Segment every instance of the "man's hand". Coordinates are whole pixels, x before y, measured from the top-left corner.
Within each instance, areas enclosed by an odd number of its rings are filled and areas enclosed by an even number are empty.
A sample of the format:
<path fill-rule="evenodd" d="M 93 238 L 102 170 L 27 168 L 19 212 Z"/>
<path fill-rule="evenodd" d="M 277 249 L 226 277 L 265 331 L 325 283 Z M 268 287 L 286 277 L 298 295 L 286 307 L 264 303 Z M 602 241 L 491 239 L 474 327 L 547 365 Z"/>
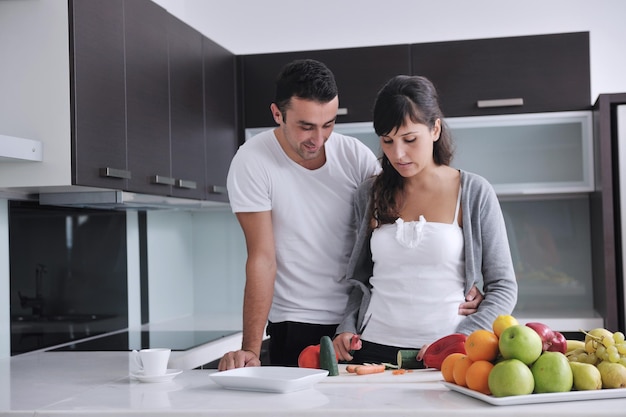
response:
<path fill-rule="evenodd" d="M 473 286 L 468 293 L 465 298 L 466 302 L 460 304 L 459 309 L 459 315 L 463 315 L 465 316 L 470 315 L 476 312 L 480 304 L 484 298 L 483 294 L 480 292 L 476 286 Z"/>
<path fill-rule="evenodd" d="M 259 357 L 253 352 L 245 350 L 239 350 L 237 351 L 232 351 L 225 354 L 221 359 L 218 366 L 218 370 L 222 371 L 230 369 L 245 367 L 262 366 Z"/>

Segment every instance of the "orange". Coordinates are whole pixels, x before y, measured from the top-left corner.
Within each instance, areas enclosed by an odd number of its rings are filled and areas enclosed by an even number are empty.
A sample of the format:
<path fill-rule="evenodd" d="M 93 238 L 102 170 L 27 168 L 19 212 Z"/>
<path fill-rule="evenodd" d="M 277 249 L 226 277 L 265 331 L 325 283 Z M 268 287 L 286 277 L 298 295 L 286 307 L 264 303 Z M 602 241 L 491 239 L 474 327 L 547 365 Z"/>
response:
<path fill-rule="evenodd" d="M 466 379 L 466 375 L 467 369 L 471 366 L 473 362 L 467 355 L 462 355 L 464 356 L 458 358 L 455 362 L 453 368 L 453 372 L 454 382 L 458 385 L 465 387 L 467 386 Z"/>
<path fill-rule="evenodd" d="M 459 358 L 465 355 L 461 353 L 452 353 L 445 357 L 442 363 L 441 368 L 441 372 L 443 377 L 446 382 L 455 383 L 453 375 L 453 370 L 454 364 L 458 358 Z"/>
<path fill-rule="evenodd" d="M 511 315 L 498 315 L 492 324 L 492 328 L 495 335 L 499 338 L 503 331 L 510 326 L 519 324 L 517 319 Z"/>
<path fill-rule="evenodd" d="M 499 352 L 498 344 L 500 339 L 491 331 L 483 329 L 479 329 L 469 334 L 465 342 L 465 348 L 467 356 L 473 361 L 483 360 L 492 361 L 496 359 Z"/>
<path fill-rule="evenodd" d="M 467 370 L 465 376 L 467 387 L 473 390 L 487 395 L 491 394 L 488 384 L 488 376 L 494 366 L 494 364 L 488 361 L 483 360 L 479 360 L 472 363 Z"/>

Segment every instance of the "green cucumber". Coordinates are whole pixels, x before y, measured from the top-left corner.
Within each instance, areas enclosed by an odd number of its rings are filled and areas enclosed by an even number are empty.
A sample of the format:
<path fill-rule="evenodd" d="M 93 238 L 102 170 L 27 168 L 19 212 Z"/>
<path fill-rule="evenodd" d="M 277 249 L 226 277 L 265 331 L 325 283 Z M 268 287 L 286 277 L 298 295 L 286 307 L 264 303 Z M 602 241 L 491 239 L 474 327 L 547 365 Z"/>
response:
<path fill-rule="evenodd" d="M 404 369 L 417 369 L 422 367 L 419 362 L 416 358 L 420 350 L 398 350 L 397 357 L 397 364 L 399 368 Z"/>
<path fill-rule="evenodd" d="M 335 376 L 339 375 L 338 363 L 336 355 L 331 338 L 328 336 L 323 336 L 320 340 L 320 365 L 321 369 L 327 370 L 329 376 Z"/>

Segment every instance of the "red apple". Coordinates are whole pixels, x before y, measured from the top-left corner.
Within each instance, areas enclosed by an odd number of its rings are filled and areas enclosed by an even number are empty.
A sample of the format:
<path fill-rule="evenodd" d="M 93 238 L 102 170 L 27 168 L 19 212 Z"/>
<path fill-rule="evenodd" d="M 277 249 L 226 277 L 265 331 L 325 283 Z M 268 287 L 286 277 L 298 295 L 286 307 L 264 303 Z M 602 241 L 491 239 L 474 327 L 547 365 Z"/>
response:
<path fill-rule="evenodd" d="M 548 351 L 560 352 L 561 353 L 565 354 L 567 350 L 567 342 L 565 336 L 561 333 L 557 331 L 554 331 L 554 336 L 552 340 L 551 345 L 548 349 Z"/>
<path fill-rule="evenodd" d="M 535 330 L 540 337 L 542 341 L 543 347 L 543 351 L 549 350 L 555 335 L 553 330 L 552 330 L 546 325 L 542 323 L 536 322 L 530 322 L 525 325 Z"/>

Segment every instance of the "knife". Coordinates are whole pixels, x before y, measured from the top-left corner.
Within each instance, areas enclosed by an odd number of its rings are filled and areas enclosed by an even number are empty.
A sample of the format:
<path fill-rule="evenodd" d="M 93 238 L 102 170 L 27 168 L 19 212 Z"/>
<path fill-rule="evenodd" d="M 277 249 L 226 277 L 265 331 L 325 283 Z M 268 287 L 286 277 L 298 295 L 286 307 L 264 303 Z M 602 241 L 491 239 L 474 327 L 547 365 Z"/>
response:
<path fill-rule="evenodd" d="M 349 352 L 350 355 L 353 356 L 355 350 L 357 350 L 361 348 L 360 338 L 362 334 L 367 326 L 372 316 L 372 314 L 370 314 L 364 321 L 357 334 L 356 334 L 351 337 L 350 344 L 351 349 Z"/>

